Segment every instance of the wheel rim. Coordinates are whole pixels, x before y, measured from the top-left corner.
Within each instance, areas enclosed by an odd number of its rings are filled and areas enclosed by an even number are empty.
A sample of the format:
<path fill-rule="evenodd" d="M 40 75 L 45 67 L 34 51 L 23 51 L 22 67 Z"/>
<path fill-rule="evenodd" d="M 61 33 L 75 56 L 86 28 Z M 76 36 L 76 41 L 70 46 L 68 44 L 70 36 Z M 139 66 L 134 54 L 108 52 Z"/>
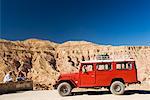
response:
<path fill-rule="evenodd" d="M 120 85 L 116 85 L 115 84 L 114 89 L 116 92 L 120 92 L 121 90 L 121 86 Z"/>
<path fill-rule="evenodd" d="M 65 95 L 68 91 L 68 89 L 66 85 L 63 85 L 60 89 L 61 93 Z"/>

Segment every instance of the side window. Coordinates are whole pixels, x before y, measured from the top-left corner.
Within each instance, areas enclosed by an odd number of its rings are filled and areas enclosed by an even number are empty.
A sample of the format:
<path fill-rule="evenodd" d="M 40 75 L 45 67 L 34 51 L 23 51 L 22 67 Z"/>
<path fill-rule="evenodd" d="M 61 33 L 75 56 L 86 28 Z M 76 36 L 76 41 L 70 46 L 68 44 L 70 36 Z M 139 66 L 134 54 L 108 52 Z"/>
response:
<path fill-rule="evenodd" d="M 123 62 L 125 63 L 117 63 L 116 65 L 116 69 L 120 70 L 124 69 L 127 70 L 125 69 L 130 70 L 132 69 L 132 63 L 128 62 Z"/>
<path fill-rule="evenodd" d="M 112 67 L 111 63 L 107 64 L 97 64 L 96 66 L 97 70 L 111 70 L 112 68 Z"/>
<path fill-rule="evenodd" d="M 93 65 L 91 64 L 87 64 L 89 65 L 83 65 L 82 67 L 82 71 L 86 70 L 86 72 L 93 71 Z"/>
<path fill-rule="evenodd" d="M 125 69 L 126 65 L 126 63 L 117 63 L 116 65 L 116 69 L 121 70 L 121 69 Z"/>
<path fill-rule="evenodd" d="M 126 68 L 131 70 L 132 68 L 132 66 L 133 64 L 129 62 L 129 63 L 126 64 Z"/>
<path fill-rule="evenodd" d="M 116 69 L 119 69 L 117 70 L 122 69 L 122 64 L 118 63 L 116 65 Z"/>
<path fill-rule="evenodd" d="M 98 65 L 96 66 L 97 70 L 105 70 L 105 65 L 103 63 L 102 65 Z"/>

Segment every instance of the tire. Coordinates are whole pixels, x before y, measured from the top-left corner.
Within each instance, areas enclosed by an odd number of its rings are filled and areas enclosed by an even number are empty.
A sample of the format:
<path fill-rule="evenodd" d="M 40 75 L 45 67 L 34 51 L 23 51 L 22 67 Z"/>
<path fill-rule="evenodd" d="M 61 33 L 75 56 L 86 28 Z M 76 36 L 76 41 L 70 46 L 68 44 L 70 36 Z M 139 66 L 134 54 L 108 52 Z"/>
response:
<path fill-rule="evenodd" d="M 63 82 L 59 84 L 57 89 L 59 94 L 62 96 L 67 96 L 71 95 L 72 88 L 70 84 L 66 82 Z"/>
<path fill-rule="evenodd" d="M 110 87 L 110 89 L 111 93 L 116 95 L 120 95 L 124 94 L 125 89 L 125 85 L 121 82 L 120 81 L 116 81 L 112 83 Z"/>

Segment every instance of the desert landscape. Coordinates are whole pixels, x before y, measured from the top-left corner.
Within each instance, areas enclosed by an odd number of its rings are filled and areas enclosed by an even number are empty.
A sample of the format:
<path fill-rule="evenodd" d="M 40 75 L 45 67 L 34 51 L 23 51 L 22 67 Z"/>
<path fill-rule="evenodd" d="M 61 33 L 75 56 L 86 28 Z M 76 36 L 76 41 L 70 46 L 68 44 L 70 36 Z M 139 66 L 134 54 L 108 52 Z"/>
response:
<path fill-rule="evenodd" d="M 135 100 L 150 100 L 150 0 L 1 0 L 0 29 L 0 100 L 50 100 L 48 99 L 57 100 Z"/>
<path fill-rule="evenodd" d="M 29 40 L 19 41 L 0 40 L 0 82 L 2 82 L 4 77 L 6 73 L 10 71 L 14 71 L 17 73 L 18 69 L 19 69 L 25 72 L 27 76 L 27 78 L 33 80 L 34 88 L 34 90 L 50 90 L 54 88 L 52 87 L 55 83 L 57 79 L 60 74 L 65 73 L 77 72 L 79 67 L 80 61 L 90 60 L 94 60 L 98 54 L 106 53 L 110 55 L 113 59 L 119 59 L 125 57 L 129 57 L 135 59 L 137 66 L 138 76 L 138 80 L 142 82 L 143 83 L 139 86 L 141 87 L 135 85 L 133 89 L 139 88 L 146 89 L 150 89 L 150 46 L 122 46 L 100 45 L 89 42 L 83 41 L 70 41 L 60 44 L 49 41 L 44 40 L 32 39 L 27 39 Z M 15 74 L 14 77 L 16 77 Z"/>

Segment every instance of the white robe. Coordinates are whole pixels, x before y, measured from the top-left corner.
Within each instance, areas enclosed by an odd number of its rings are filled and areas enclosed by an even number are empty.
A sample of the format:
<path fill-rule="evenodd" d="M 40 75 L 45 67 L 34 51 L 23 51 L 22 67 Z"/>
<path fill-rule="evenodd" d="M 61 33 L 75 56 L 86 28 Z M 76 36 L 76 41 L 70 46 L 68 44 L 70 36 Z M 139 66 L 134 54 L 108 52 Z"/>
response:
<path fill-rule="evenodd" d="M 4 83 L 12 81 L 12 79 L 10 75 L 11 74 L 6 74 L 3 80 Z"/>

